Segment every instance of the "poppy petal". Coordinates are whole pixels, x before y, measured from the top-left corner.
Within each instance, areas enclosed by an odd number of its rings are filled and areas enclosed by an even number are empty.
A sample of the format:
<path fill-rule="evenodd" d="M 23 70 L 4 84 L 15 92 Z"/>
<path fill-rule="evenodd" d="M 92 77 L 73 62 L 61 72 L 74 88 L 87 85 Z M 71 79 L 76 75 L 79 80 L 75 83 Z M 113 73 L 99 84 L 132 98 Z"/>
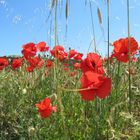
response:
<path fill-rule="evenodd" d="M 112 85 L 111 87 L 112 83 L 112 82 L 110 78 L 105 78 L 104 81 L 101 86 L 97 89 L 96 90 L 96 96 L 100 98 L 101 99 L 102 99 L 109 95 L 109 94 L 111 90 Z"/>

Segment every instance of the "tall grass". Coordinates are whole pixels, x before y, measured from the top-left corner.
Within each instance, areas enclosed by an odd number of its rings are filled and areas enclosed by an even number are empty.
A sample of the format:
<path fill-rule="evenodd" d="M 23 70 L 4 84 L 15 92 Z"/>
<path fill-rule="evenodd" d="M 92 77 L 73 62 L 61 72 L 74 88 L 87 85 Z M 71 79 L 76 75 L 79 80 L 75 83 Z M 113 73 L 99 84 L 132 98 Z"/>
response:
<path fill-rule="evenodd" d="M 130 59 L 130 41 L 129 43 L 129 65 L 118 62 L 115 59 L 112 64 L 109 59 L 108 62 L 103 64 L 107 73 L 112 79 L 112 90 L 108 98 L 101 100 L 97 98 L 91 102 L 82 101 L 79 92 L 81 71 L 77 69 L 77 75 L 74 77 L 70 77 L 70 73 L 74 71 L 70 61 L 69 63 L 69 71 L 64 71 L 64 62 L 61 62 L 56 59 L 54 61 L 54 67 L 48 70 L 49 74 L 46 76 L 45 72 L 46 68 L 44 65 L 41 69 L 37 69 L 31 73 L 27 73 L 25 69 L 27 65 L 25 62 L 20 69 L 14 71 L 9 67 L 1 71 L 0 72 L 0 117 L 1 134 L 0 139 L 5 140 L 41 140 L 90 140 L 121 140 L 125 139 L 132 140 L 140 140 L 140 122 L 139 118 L 140 114 L 140 83 L 140 59 L 135 63 L 131 64 Z M 45 97 L 49 97 L 53 100 L 53 104 L 58 106 L 58 112 L 53 114 L 48 119 L 41 119 L 35 106 L 36 103 L 45 98 Z M 58 32 L 57 28 L 58 24 L 58 0 L 52 0 L 52 9 L 54 13 L 54 23 L 55 45 L 59 45 L 58 36 Z M 108 42 L 107 47 L 108 51 L 108 59 L 110 53 L 109 44 L 110 46 L 110 9 L 109 0 L 107 0 L 107 20 L 108 30 L 107 34 L 108 38 Z M 90 12 L 92 21 L 92 25 L 95 51 L 96 53 L 96 43 L 94 29 L 93 16 L 91 2 L 90 3 Z M 129 0 L 127 0 L 128 33 L 128 38 L 130 38 Z M 130 75 L 129 69 L 131 68 L 135 69 L 135 73 Z M 44 58 L 45 60 L 49 58 Z"/>

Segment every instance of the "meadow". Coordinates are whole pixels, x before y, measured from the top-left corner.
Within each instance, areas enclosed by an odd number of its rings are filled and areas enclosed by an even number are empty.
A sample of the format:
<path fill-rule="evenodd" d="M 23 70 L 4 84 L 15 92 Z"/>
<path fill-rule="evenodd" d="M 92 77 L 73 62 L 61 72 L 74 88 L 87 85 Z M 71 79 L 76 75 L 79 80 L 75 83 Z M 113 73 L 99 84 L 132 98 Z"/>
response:
<path fill-rule="evenodd" d="M 72 48 L 67 49 L 58 42 L 59 33 L 57 28 L 58 24 L 58 9 L 59 1 L 55 0 L 52 0 L 50 15 L 53 13 L 54 33 L 55 38 L 54 42 L 54 46 L 49 46 L 47 42 L 41 41 L 36 43 L 32 42 L 26 42 L 21 47 L 21 56 L 10 57 L 6 56 L 0 57 L 0 137 L 1 140 L 140 140 L 140 50 L 139 43 L 134 37 L 130 35 L 129 0 L 127 2 L 128 36 L 119 38 L 110 43 L 110 31 L 109 0 L 106 1 L 108 13 L 107 20 L 108 24 L 107 37 L 107 45 L 108 53 L 106 57 L 103 57 L 96 48 L 96 40 L 93 31 L 93 38 L 94 50 L 86 54 L 83 54 L 77 50 Z M 67 21 L 68 15 L 69 1 L 66 0 L 65 15 Z M 99 8 L 98 9 L 99 24 L 102 24 L 102 14 Z M 94 32 L 94 24 L 92 19 L 92 28 Z M 91 11 L 91 18 L 93 18 L 93 14 Z"/>
<path fill-rule="evenodd" d="M 140 61 L 137 57 L 132 59 L 131 68 L 128 67 L 128 54 L 125 56 L 121 48 L 118 53 L 114 51 L 114 55 L 108 59 L 102 57 L 96 53 L 91 53 L 87 54 L 87 57 L 82 59 L 82 54 L 74 50 L 66 52 L 62 46 L 56 46 L 50 51 L 50 55 L 48 57 L 43 57 L 45 53 L 49 53 L 45 42 L 41 42 L 37 44 L 31 43 L 24 44 L 22 52 L 23 57 L 19 58 L 15 58 L 10 61 L 8 58 L 0 58 L 0 91 L 1 97 L 0 101 L 1 111 L 1 139 L 46 139 L 50 140 L 65 139 L 79 139 L 77 140 L 90 139 L 102 140 L 109 139 L 123 139 L 138 140 L 140 137 L 140 121 L 139 123 L 140 104 L 139 100 L 140 86 L 139 82 L 140 78 Z M 139 48 L 134 38 L 130 38 L 130 45 L 132 52 Z M 120 43 L 126 40 L 128 44 L 128 38 L 117 40 L 114 44 L 117 50 L 120 44 L 123 49 L 125 46 Z M 131 76 L 131 81 L 129 81 L 129 76 Z M 129 83 L 132 86 L 129 88 Z M 37 55 L 37 50 L 39 54 Z"/>

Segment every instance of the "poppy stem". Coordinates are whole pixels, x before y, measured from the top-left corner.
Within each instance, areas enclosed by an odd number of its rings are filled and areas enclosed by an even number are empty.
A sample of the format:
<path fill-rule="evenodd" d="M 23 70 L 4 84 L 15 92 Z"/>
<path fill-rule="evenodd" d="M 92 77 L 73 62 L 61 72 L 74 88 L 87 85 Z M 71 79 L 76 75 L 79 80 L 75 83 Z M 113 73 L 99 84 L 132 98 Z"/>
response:
<path fill-rule="evenodd" d="M 129 4 L 129 0 L 127 0 L 127 20 L 128 34 L 128 43 L 129 57 L 129 61 L 128 65 L 129 69 L 130 70 L 131 64 L 131 60 L 130 47 L 130 15 Z M 129 71 L 128 79 L 129 81 L 129 91 L 128 95 L 129 99 L 129 111 L 131 114 L 131 75 Z"/>
<path fill-rule="evenodd" d="M 62 103 L 60 94 L 58 94 L 58 101 L 60 108 L 61 115 L 63 124 L 64 130 L 66 129 L 64 116 L 64 111 Z"/>
<path fill-rule="evenodd" d="M 58 61 L 59 60 L 55 59 L 54 74 L 54 79 L 55 87 L 55 91 L 58 97 L 58 103 L 60 107 L 61 116 L 64 129 L 65 130 L 66 130 L 65 121 L 64 115 L 64 111 L 62 102 L 60 92 L 58 87 L 59 77 L 58 79 L 59 68 Z M 58 39 L 58 33 L 57 26 L 58 26 L 57 22 L 57 18 L 58 4 L 58 0 L 55 0 L 55 9 L 54 13 L 55 11 L 54 15 L 54 19 L 55 23 L 54 28 L 55 42 L 55 46 L 59 44 Z M 55 55 L 57 55 L 57 51 L 55 51 Z"/>
<path fill-rule="evenodd" d="M 65 91 L 78 92 L 83 91 L 92 90 L 96 88 L 88 88 L 76 89 L 68 89 L 61 87 L 58 88 L 61 90 Z"/>
<path fill-rule="evenodd" d="M 108 41 L 107 45 L 108 43 L 107 47 L 108 51 L 108 62 L 107 60 L 108 64 L 108 74 L 110 74 L 110 61 L 109 57 L 110 53 L 110 5 L 109 0 L 107 0 L 107 19 L 108 31 L 108 35 L 107 33 L 108 38 L 107 43 Z"/>
<path fill-rule="evenodd" d="M 107 49 L 108 53 L 108 57 L 107 66 L 108 74 L 110 77 L 110 61 L 109 57 L 110 53 L 110 47 L 109 49 L 110 45 L 110 0 L 107 0 L 107 23 L 108 31 L 108 35 L 107 33 L 108 39 L 107 41 L 108 43 L 107 47 L 108 51 Z M 107 137 L 106 135 L 107 139 L 108 140 L 109 138 L 109 127 L 107 123 Z M 107 104 L 109 102 L 109 98 L 107 98 Z M 108 111 L 109 113 L 110 109 L 108 106 Z"/>
<path fill-rule="evenodd" d="M 119 99 L 118 98 L 119 90 L 119 86 L 120 72 L 120 64 L 122 63 L 118 62 L 117 65 L 118 63 L 117 68 L 117 74 L 114 76 L 116 76 L 115 79 L 116 80 L 115 83 L 115 100 Z M 114 116 L 115 118 L 118 117 L 117 114 L 118 108 L 115 108 L 114 112 Z M 117 123 L 114 122 L 114 127 L 116 125 L 117 127 Z"/>
<path fill-rule="evenodd" d="M 95 107 L 96 115 L 95 113 L 96 119 L 95 124 L 96 122 L 95 127 L 95 136 L 97 140 L 98 138 L 98 121 L 99 123 L 98 117 L 99 113 L 98 115 L 98 101 L 96 97 L 95 102 Z"/>

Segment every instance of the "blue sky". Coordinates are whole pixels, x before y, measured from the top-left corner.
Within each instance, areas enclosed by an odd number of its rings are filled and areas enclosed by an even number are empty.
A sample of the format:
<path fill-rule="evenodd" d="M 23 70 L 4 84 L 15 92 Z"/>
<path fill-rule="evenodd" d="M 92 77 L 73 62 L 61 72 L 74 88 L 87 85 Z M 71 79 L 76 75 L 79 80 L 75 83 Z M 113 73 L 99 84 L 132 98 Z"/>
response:
<path fill-rule="evenodd" d="M 49 13 L 50 1 L 52 0 L 0 0 L 0 56 L 9 55 L 16 55 L 16 54 L 20 55 L 22 45 L 29 42 L 33 42 L 37 43 L 40 41 L 45 41 L 49 46 L 54 47 L 54 40 L 53 28 L 54 26 L 52 17 L 52 34 L 50 34 L 50 29 L 51 21 L 46 22 Z M 91 19 L 90 15 L 89 4 L 85 5 L 85 0 L 70 0 L 69 8 L 68 27 L 67 38 L 65 35 L 66 28 L 65 9 L 65 0 L 63 0 L 62 5 L 59 6 L 58 19 L 58 26 L 59 44 L 65 46 L 66 50 L 70 47 L 75 49 L 85 54 L 87 54 L 90 43 L 93 38 L 92 32 Z M 122 37 L 126 37 L 127 35 L 126 0 L 110 0 L 110 43 Z M 100 54 L 105 55 L 107 52 L 107 42 L 106 44 L 107 37 L 107 19 L 106 21 L 107 13 L 106 4 L 101 0 L 91 0 L 93 12 L 93 16 L 95 31 L 97 46 L 97 48 Z M 131 35 L 135 37 L 138 42 L 140 42 L 140 0 L 130 0 L 130 11 Z M 103 22 L 102 26 L 104 30 L 105 37 L 103 37 L 103 33 L 100 26 L 97 14 L 97 7 L 99 7 L 101 11 L 102 15 Z M 92 44 L 89 51 L 93 51 L 93 46 Z"/>

